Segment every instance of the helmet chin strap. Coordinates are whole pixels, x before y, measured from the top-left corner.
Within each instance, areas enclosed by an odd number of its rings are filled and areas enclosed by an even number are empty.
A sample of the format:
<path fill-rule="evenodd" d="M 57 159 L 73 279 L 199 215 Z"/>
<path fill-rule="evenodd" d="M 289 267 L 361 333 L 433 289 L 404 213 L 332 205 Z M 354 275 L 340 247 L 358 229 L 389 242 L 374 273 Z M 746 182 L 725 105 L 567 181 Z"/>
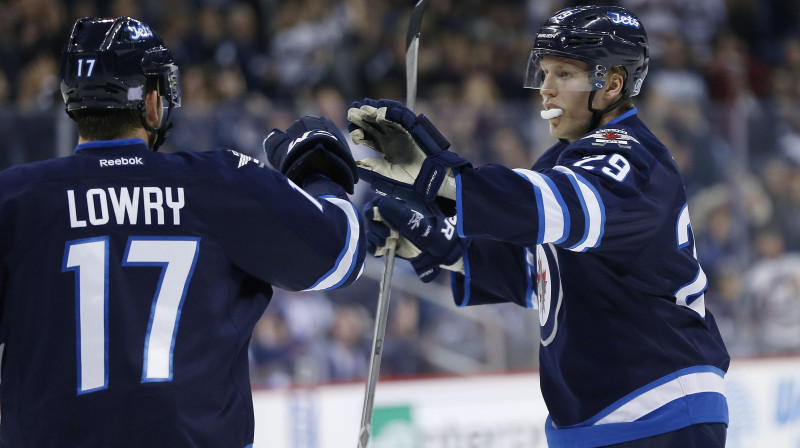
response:
<path fill-rule="evenodd" d="M 588 128 L 587 133 L 597 128 L 603 116 L 607 113 L 615 109 L 620 106 L 622 102 L 627 96 L 625 92 L 612 104 L 608 107 L 604 109 L 600 110 L 594 109 L 592 106 L 595 95 L 598 91 L 592 90 L 588 98 L 588 108 L 591 113 L 592 111 L 592 119 Z"/>

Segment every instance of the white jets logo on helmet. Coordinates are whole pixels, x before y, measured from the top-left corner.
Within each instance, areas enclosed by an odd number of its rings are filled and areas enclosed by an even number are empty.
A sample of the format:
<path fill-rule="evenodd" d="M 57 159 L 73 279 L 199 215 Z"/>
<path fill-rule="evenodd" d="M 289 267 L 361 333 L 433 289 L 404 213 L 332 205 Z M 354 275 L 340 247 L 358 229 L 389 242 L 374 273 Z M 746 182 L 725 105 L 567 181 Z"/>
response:
<path fill-rule="evenodd" d="M 137 26 L 129 25 L 127 28 L 131 40 L 138 40 L 143 38 L 152 37 L 153 33 L 150 28 L 146 25 L 141 25 Z"/>
<path fill-rule="evenodd" d="M 612 23 L 619 25 L 629 26 L 636 28 L 640 28 L 640 24 L 638 20 L 634 17 L 630 15 L 622 14 L 615 12 L 609 12 L 608 15 Z"/>

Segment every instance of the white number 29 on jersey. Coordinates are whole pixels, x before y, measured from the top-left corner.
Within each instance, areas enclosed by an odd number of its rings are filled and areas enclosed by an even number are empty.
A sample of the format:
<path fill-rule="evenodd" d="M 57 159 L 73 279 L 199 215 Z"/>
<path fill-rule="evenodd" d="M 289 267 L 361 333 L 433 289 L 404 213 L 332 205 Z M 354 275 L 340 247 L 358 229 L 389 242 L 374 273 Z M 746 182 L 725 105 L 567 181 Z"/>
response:
<path fill-rule="evenodd" d="M 630 164 L 626 158 L 619 154 L 615 153 L 609 156 L 605 154 L 585 157 L 572 165 L 578 167 L 591 171 L 600 168 L 600 171 L 607 176 L 619 182 L 624 181 L 630 171 Z"/>
<path fill-rule="evenodd" d="M 694 279 L 679 288 L 674 294 L 677 304 L 688 307 L 705 318 L 705 312 L 704 293 L 708 285 L 707 278 L 698 261 L 696 275 Z M 677 250 L 681 250 L 691 244 L 691 248 L 694 259 L 697 260 L 697 251 L 694 242 L 689 215 L 688 205 L 684 205 L 679 215 L 676 227 Z"/>
<path fill-rule="evenodd" d="M 173 349 L 184 298 L 198 256 L 199 238 L 151 237 L 130 237 L 122 262 L 122 266 L 156 266 L 162 268 L 161 278 L 153 299 L 146 335 L 143 345 L 143 365 L 142 382 L 171 381 Z M 78 371 L 78 395 L 105 389 L 108 385 L 108 328 L 109 238 L 105 236 L 66 242 L 62 272 L 74 271 L 76 276 L 76 307 Z"/>

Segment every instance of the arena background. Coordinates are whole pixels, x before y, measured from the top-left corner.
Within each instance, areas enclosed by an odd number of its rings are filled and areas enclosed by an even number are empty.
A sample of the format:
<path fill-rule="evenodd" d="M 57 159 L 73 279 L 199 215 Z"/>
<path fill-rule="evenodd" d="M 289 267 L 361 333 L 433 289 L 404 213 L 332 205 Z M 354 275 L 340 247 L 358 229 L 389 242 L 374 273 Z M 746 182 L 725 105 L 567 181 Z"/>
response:
<path fill-rule="evenodd" d="M 646 25 L 652 51 L 650 70 L 637 104 L 644 119 L 669 148 L 684 174 L 699 258 L 710 281 L 705 301 L 720 325 L 735 366 L 742 364 L 744 377 L 754 368 L 775 365 L 765 416 L 789 428 L 800 426 L 800 183 L 800 0 L 622 0 L 613 3 L 632 9 Z M 347 104 L 365 97 L 405 99 L 405 32 L 412 0 L 122 0 L 104 1 L 2 0 L 0 6 L 0 167 L 70 154 L 78 138 L 73 124 L 63 111 L 58 78 L 59 54 L 74 21 L 82 16 L 133 16 L 151 24 L 173 51 L 181 70 L 184 97 L 163 150 L 207 150 L 222 146 L 257 155 L 267 130 L 286 127 L 300 115 L 326 115 L 345 129 Z M 423 22 L 420 50 L 417 111 L 427 114 L 452 143 L 452 149 L 479 165 L 492 162 L 527 168 L 553 141 L 539 115 L 539 94 L 522 88 L 525 64 L 536 28 L 555 11 L 581 2 L 548 0 L 430 0 Z M 468 393 L 488 376 L 504 384 L 520 375 L 531 375 L 531 403 L 540 401 L 536 384 L 538 318 L 512 305 L 460 310 L 453 305 L 446 279 L 423 287 L 405 261 L 397 263 L 379 387 L 403 387 L 423 391 L 432 380 L 452 384 L 471 378 L 480 382 L 465 386 Z M 299 294 L 279 291 L 257 327 L 251 346 L 252 380 L 258 399 L 302 410 L 303 396 L 325 401 L 330 391 L 355 391 L 353 440 L 341 446 L 355 445 L 363 382 L 366 375 L 381 262 L 370 259 L 363 279 L 341 292 Z M 327 447 L 319 415 L 311 414 L 316 430 L 288 432 L 286 447 Z M 525 447 L 497 437 L 473 438 L 471 444 L 437 445 L 418 435 L 415 446 Z M 800 446 L 800 429 L 770 443 L 774 448 Z M 750 439 L 738 437 L 732 426 L 730 446 L 753 446 Z M 369 194 L 361 183 L 353 199 L 361 204 Z M 750 417 L 741 417 L 741 432 L 757 426 Z M 259 425 L 268 428 L 277 415 L 266 413 Z M 751 403 L 741 409 L 761 409 Z"/>

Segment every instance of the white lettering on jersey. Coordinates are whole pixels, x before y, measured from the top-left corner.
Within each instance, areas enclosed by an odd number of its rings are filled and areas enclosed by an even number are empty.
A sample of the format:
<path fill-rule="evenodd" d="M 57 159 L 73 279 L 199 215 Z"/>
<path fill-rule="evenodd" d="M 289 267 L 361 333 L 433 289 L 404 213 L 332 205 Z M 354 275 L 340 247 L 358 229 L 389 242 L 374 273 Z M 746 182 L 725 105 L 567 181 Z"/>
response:
<path fill-rule="evenodd" d="M 121 157 L 123 158 L 109 159 L 99 159 L 99 166 L 102 167 L 116 166 L 131 165 L 144 165 L 143 161 L 141 157 Z"/>
<path fill-rule="evenodd" d="M 67 195 L 70 223 L 70 228 L 76 228 L 105 225 L 111 223 L 136 225 L 138 221 L 140 208 L 144 215 L 144 225 L 150 225 L 154 224 L 165 225 L 165 206 L 172 211 L 172 225 L 180 225 L 180 210 L 185 207 L 184 189 L 180 187 L 176 189 L 156 187 L 109 187 L 107 188 L 91 188 L 85 194 L 85 201 L 76 201 L 75 190 L 68 190 Z"/>

